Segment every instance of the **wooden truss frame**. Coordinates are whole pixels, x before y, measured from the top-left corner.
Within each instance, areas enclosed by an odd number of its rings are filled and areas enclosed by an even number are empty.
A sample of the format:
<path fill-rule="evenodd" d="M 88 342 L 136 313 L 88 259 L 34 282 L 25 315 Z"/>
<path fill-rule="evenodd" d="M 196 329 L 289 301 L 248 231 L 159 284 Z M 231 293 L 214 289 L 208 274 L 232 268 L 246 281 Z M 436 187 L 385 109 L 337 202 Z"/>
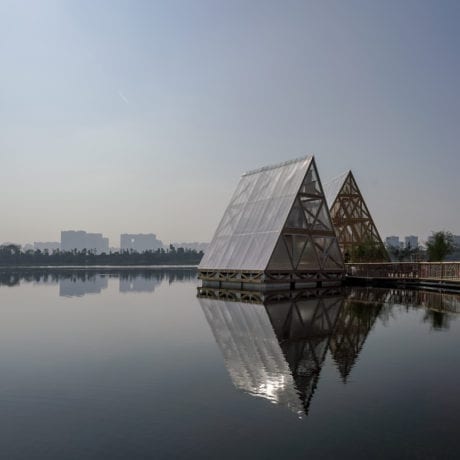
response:
<path fill-rule="evenodd" d="M 351 171 L 349 171 L 343 182 L 341 187 L 330 207 L 330 214 L 335 230 L 338 242 L 344 256 L 345 262 L 349 261 L 362 247 L 367 246 L 368 250 L 373 249 L 370 261 L 374 262 L 389 261 L 389 256 L 372 217 L 354 177 Z"/>

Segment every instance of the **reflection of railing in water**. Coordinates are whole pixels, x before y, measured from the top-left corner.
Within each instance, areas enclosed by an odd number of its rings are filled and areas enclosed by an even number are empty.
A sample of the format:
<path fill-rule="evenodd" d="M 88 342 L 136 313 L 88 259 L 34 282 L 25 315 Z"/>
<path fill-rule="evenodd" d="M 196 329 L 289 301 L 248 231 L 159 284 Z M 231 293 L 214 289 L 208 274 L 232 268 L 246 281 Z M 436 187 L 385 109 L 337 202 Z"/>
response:
<path fill-rule="evenodd" d="M 407 309 L 425 309 L 423 321 L 431 324 L 432 329 L 437 330 L 441 330 L 448 329 L 450 323 L 460 312 L 460 294 L 456 293 L 434 291 L 430 290 L 389 288 L 374 288 L 355 287 L 350 290 L 349 301 L 352 297 L 354 303 L 361 303 L 367 307 L 371 303 L 376 303 L 385 307 L 380 310 L 380 318 L 385 322 L 385 316 L 389 315 L 393 307 L 397 306 L 401 306 Z"/>
<path fill-rule="evenodd" d="M 460 295 L 458 294 L 442 292 L 418 290 L 398 289 L 392 289 L 387 291 L 389 292 L 386 302 L 394 304 L 400 304 L 416 308 L 423 307 L 432 310 L 443 312 L 459 314 L 460 312 Z"/>
<path fill-rule="evenodd" d="M 403 279 L 426 280 L 437 280 L 456 281 L 460 282 L 460 262 L 395 262 L 391 263 L 350 263 L 346 264 L 346 276 L 368 278 L 386 278 L 391 279 L 398 278 Z"/>

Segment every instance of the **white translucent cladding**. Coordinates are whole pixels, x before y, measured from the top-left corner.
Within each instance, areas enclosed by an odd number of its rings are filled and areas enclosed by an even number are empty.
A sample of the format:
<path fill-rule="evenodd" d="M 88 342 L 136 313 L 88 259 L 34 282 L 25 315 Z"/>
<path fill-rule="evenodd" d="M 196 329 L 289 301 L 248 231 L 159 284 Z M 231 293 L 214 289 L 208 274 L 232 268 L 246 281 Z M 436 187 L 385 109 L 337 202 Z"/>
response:
<path fill-rule="evenodd" d="M 201 270 L 209 269 L 230 270 L 265 270 L 274 247 L 285 222 L 295 197 L 312 160 L 311 156 L 250 172 L 243 175 L 208 248 L 199 266 Z"/>
<path fill-rule="evenodd" d="M 330 209 L 333 204 L 345 181 L 351 171 L 345 171 L 336 177 L 332 179 L 323 185 L 324 194 L 329 208 Z"/>
<path fill-rule="evenodd" d="M 240 389 L 254 396 L 265 398 L 275 403 L 286 406 L 299 415 L 303 414 L 303 409 L 301 403 L 289 365 L 282 351 L 266 310 L 263 305 L 248 304 L 203 298 L 199 298 L 199 302 L 216 341 L 223 355 L 226 367 L 235 387 Z M 282 307 L 282 304 L 276 305 Z"/>

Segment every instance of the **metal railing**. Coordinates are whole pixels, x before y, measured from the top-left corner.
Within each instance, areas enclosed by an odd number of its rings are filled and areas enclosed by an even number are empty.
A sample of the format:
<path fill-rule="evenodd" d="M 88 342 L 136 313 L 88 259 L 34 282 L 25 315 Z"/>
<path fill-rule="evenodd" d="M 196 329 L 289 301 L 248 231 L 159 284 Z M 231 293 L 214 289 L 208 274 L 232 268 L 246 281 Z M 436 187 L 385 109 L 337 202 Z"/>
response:
<path fill-rule="evenodd" d="M 393 278 L 416 279 L 447 280 L 460 281 L 460 262 L 393 262 L 389 263 L 346 263 L 346 274 L 353 277 L 376 278 Z"/>

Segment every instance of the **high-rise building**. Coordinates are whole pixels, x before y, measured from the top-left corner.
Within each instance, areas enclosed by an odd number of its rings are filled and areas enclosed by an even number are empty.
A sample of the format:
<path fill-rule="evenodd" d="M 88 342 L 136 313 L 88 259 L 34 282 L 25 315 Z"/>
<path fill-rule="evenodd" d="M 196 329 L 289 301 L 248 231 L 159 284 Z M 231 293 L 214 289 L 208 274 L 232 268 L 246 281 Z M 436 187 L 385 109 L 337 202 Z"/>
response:
<path fill-rule="evenodd" d="M 148 234 L 120 234 L 120 250 L 125 250 L 139 252 L 139 253 L 150 250 L 156 250 L 164 247 L 162 241 L 158 240 L 155 234 L 152 233 Z"/>
<path fill-rule="evenodd" d="M 385 239 L 385 243 L 387 247 L 395 248 L 399 248 L 400 246 L 399 236 L 390 236 Z"/>
<path fill-rule="evenodd" d="M 418 247 L 418 236 L 410 235 L 405 237 L 405 248 L 408 249 L 417 249 Z"/>
<path fill-rule="evenodd" d="M 95 252 L 97 255 L 104 252 L 107 253 L 109 249 L 109 240 L 100 233 L 88 233 L 84 231 L 61 231 L 61 251 L 71 251 L 76 250 L 80 251 L 84 249 Z"/>
<path fill-rule="evenodd" d="M 455 247 L 460 249 L 460 235 L 453 235 L 453 244 Z"/>

